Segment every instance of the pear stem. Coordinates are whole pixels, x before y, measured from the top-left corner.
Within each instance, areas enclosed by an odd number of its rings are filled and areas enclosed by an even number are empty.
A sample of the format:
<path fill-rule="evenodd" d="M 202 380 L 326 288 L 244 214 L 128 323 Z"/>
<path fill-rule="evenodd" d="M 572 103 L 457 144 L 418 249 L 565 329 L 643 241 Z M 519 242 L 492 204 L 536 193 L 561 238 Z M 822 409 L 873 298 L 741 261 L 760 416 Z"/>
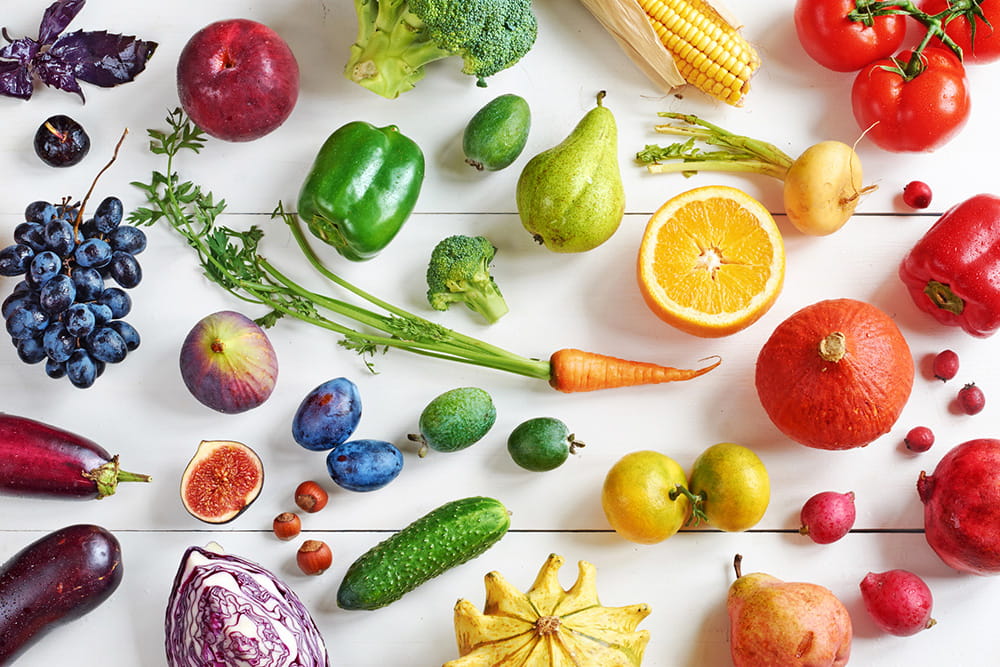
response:
<path fill-rule="evenodd" d="M 606 95 L 606 91 L 602 90 L 597 93 L 596 98 L 596 102 L 598 106 L 602 106 L 602 104 L 603 100 Z"/>
<path fill-rule="evenodd" d="M 738 580 L 742 575 L 741 570 L 742 554 L 737 553 L 734 558 L 733 564 L 735 573 Z"/>

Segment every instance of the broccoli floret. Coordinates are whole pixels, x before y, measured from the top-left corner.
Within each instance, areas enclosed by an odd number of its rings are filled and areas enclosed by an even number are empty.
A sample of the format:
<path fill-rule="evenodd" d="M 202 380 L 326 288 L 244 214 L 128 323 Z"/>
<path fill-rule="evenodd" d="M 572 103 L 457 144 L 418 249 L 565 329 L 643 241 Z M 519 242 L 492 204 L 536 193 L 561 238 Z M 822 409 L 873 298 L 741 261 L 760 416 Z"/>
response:
<path fill-rule="evenodd" d="M 489 240 L 481 236 L 454 235 L 441 240 L 432 251 L 427 272 L 428 300 L 433 309 L 445 311 L 454 303 L 463 302 L 470 309 L 481 314 L 491 325 L 510 310 L 489 270 L 489 265 L 495 256 L 496 249 Z"/>
<path fill-rule="evenodd" d="M 424 75 L 424 64 L 450 56 L 460 56 L 464 59 L 463 73 L 476 77 L 478 86 L 486 86 L 485 78 L 515 64 L 532 48 L 537 34 L 537 22 L 529 0 L 354 0 L 358 21 L 358 34 L 345 70 L 347 78 L 387 98 L 394 98 L 412 88 Z"/>

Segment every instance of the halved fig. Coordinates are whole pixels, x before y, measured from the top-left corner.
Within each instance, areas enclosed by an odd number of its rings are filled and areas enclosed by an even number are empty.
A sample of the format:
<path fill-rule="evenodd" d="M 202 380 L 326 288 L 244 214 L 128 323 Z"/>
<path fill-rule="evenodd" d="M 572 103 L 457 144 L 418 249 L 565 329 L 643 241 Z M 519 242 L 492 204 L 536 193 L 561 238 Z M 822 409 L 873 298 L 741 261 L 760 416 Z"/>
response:
<path fill-rule="evenodd" d="M 220 524 L 232 521 L 250 506 L 259 496 L 263 484 L 264 472 L 261 459 L 251 448 L 239 442 L 222 440 L 207 440 L 200 443 L 194 455 L 183 472 L 180 489 L 182 504 L 191 515 L 207 523 Z"/>

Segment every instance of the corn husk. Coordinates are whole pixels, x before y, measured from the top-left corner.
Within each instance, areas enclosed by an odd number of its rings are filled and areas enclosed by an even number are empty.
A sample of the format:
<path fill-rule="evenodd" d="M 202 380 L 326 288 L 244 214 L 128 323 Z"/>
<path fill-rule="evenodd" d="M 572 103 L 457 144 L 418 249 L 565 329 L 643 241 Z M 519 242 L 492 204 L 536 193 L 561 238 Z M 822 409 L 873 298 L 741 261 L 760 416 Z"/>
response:
<path fill-rule="evenodd" d="M 629 57 L 657 87 L 666 92 L 670 92 L 686 83 L 677 66 L 673 57 L 660 41 L 642 8 L 636 0 L 579 0 L 614 38 Z M 726 22 L 735 27 L 739 25 L 732 13 L 718 2 L 714 0 L 708 3 Z"/>

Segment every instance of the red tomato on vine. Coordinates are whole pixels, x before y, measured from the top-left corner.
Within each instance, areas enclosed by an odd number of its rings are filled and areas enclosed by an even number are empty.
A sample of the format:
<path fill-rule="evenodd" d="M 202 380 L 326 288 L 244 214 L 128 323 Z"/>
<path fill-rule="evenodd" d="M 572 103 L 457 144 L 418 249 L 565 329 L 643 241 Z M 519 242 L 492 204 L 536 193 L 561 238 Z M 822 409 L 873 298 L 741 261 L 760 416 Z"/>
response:
<path fill-rule="evenodd" d="M 893 152 L 915 152 L 932 151 L 942 146 L 960 131 L 968 119 L 970 108 L 970 99 L 965 68 L 954 54 L 941 48 L 926 48 L 920 56 L 918 72 L 910 78 L 904 73 L 910 60 L 911 52 L 904 52 L 895 58 L 875 61 L 857 73 L 851 92 L 853 113 L 860 128 L 868 131 L 866 136 L 884 149 Z"/>
<path fill-rule="evenodd" d="M 982 15 L 974 20 L 975 30 L 974 38 L 971 30 L 969 18 L 963 15 L 955 18 L 946 24 L 945 32 L 962 49 L 964 62 L 980 64 L 992 62 L 1000 58 L 1000 0 L 981 0 L 979 7 Z M 949 7 L 949 0 L 924 0 L 921 4 L 921 9 L 928 14 L 938 14 Z M 940 41 L 936 39 L 935 44 L 940 45 Z"/>
<path fill-rule="evenodd" d="M 887 15 L 873 17 L 871 27 L 846 17 L 856 6 L 855 0 L 797 0 L 794 12 L 794 20 L 799 40 L 807 54 L 822 66 L 835 71 L 844 72 L 855 71 L 876 60 L 890 57 L 900 48 L 906 32 L 906 15 Z"/>

